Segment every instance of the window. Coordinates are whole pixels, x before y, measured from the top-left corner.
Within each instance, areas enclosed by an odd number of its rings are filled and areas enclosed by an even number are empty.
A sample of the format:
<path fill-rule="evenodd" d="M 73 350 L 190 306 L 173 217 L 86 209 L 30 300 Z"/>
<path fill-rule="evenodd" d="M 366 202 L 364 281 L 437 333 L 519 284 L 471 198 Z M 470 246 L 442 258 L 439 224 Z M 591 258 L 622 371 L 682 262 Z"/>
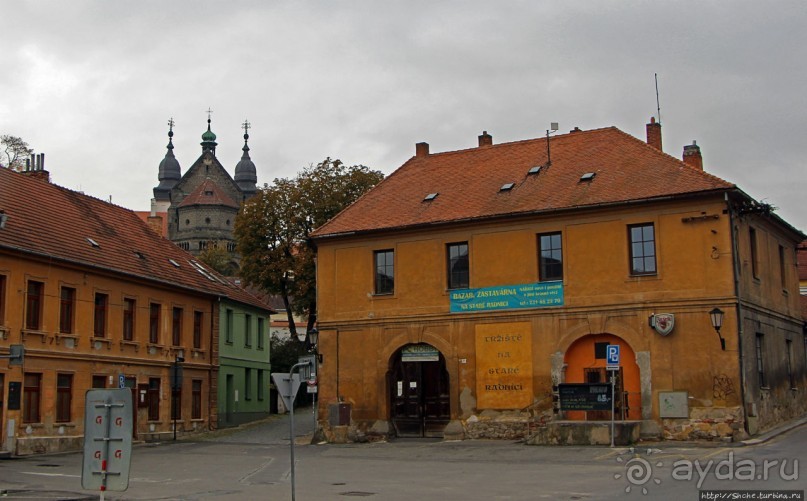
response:
<path fill-rule="evenodd" d="M 252 347 L 252 333 L 251 329 L 252 321 L 252 315 L 248 314 L 245 314 L 245 347 Z"/>
<path fill-rule="evenodd" d="M 75 314 L 76 296 L 76 291 L 74 288 L 66 287 L 61 287 L 60 298 L 60 315 L 59 332 L 62 333 L 69 334 L 73 332 Z"/>
<path fill-rule="evenodd" d="M 257 373 L 257 398 L 260 402 L 264 400 L 264 371 L 258 368 Z"/>
<path fill-rule="evenodd" d="M 57 390 L 56 413 L 56 422 L 67 422 L 71 421 L 72 389 L 73 376 L 72 374 L 57 374 Z"/>
<path fill-rule="evenodd" d="M 792 356 L 792 340 L 786 340 L 786 355 L 787 371 L 790 387 L 792 389 L 796 389 L 796 385 L 795 376 L 793 371 Z"/>
<path fill-rule="evenodd" d="M 383 250 L 374 252 L 375 270 L 375 294 L 394 294 L 394 250 Z"/>
<path fill-rule="evenodd" d="M 97 389 L 106 387 L 106 376 L 100 375 L 93 375 L 92 378 L 92 388 Z"/>
<path fill-rule="evenodd" d="M 554 281 L 563 279 L 563 268 L 562 247 L 561 232 L 539 235 L 539 281 Z"/>
<path fill-rule="evenodd" d="M 0 325 L 5 325 L 5 313 L 6 291 L 6 282 L 7 280 L 5 275 L 0 275 Z"/>
<path fill-rule="evenodd" d="M 245 400 L 251 400 L 252 396 L 252 383 L 251 378 L 252 368 L 245 368 L 244 396 Z"/>
<path fill-rule="evenodd" d="M 183 313 L 183 309 L 175 306 L 172 310 L 172 346 L 181 346 L 182 319 Z"/>
<path fill-rule="evenodd" d="M 258 332 L 257 335 L 257 347 L 260 351 L 264 349 L 265 327 L 264 318 L 259 317 L 257 321 Z"/>
<path fill-rule="evenodd" d="M 159 342 L 159 337 L 160 315 L 161 308 L 160 304 L 155 303 L 151 303 L 149 310 L 149 343 L 158 344 Z"/>
<path fill-rule="evenodd" d="M 27 295 L 26 300 L 26 329 L 33 330 L 40 330 L 42 326 L 42 311 L 43 303 L 44 285 L 42 282 L 32 281 L 28 281 Z"/>
<path fill-rule="evenodd" d="M 467 242 L 447 244 L 448 289 L 469 288 L 469 269 L 468 246 Z"/>
<path fill-rule="evenodd" d="M 631 275 L 651 275 L 656 273 L 656 255 L 654 235 L 654 224 L 649 224 L 633 225 L 628 227 L 630 244 Z"/>
<path fill-rule="evenodd" d="M 202 419 L 202 380 L 192 380 L 192 414 L 191 419 Z"/>
<path fill-rule="evenodd" d="M 94 336 L 103 338 L 106 334 L 107 326 L 108 295 L 103 293 L 95 293 L 94 310 Z"/>
<path fill-rule="evenodd" d="M 778 249 L 779 253 L 779 263 L 781 282 L 781 286 L 783 290 L 787 289 L 786 267 L 785 264 L 785 249 L 783 245 L 779 245 Z"/>
<path fill-rule="evenodd" d="M 135 299 L 128 298 L 124 298 L 123 311 L 123 339 L 127 341 L 131 341 L 134 339 L 135 321 L 136 303 Z"/>
<path fill-rule="evenodd" d="M 148 399 L 148 420 L 153 421 L 158 421 L 160 418 L 160 378 L 149 378 Z"/>
<path fill-rule="evenodd" d="M 759 386 L 762 388 L 767 386 L 767 382 L 765 373 L 764 368 L 764 341 L 762 333 L 756 333 L 756 347 L 757 369 Z"/>
<path fill-rule="evenodd" d="M 752 271 L 752 275 L 754 278 L 758 278 L 758 258 L 757 239 L 756 230 L 753 228 L 749 228 L 750 251 L 751 255 L 750 255 Z"/>
<path fill-rule="evenodd" d="M 40 422 L 40 411 L 41 383 L 42 375 L 38 373 L 24 373 L 23 392 L 24 396 L 23 423 L 36 423 Z"/>
<path fill-rule="evenodd" d="M 199 349 L 201 348 L 202 329 L 203 319 L 203 312 L 199 311 L 195 311 L 194 314 L 193 340 L 193 347 Z"/>
<path fill-rule="evenodd" d="M 226 343 L 232 344 L 233 340 L 233 310 L 227 308 L 226 312 L 225 339 Z"/>

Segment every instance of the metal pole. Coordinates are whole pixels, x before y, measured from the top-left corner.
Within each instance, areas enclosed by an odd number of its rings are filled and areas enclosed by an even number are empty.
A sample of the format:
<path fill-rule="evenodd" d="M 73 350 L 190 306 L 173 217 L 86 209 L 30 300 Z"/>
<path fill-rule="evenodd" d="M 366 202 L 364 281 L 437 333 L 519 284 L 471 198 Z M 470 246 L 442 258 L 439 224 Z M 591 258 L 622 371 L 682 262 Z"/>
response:
<path fill-rule="evenodd" d="M 616 371 L 612 370 L 611 373 L 611 386 L 612 390 L 611 399 L 611 440 L 610 447 L 615 447 L 615 403 L 614 399 L 615 395 L 615 375 Z"/>
<path fill-rule="evenodd" d="M 295 437 L 294 429 L 294 400 L 293 395 L 290 401 L 290 426 L 291 468 L 292 501 L 295 501 L 295 450 L 294 448 L 295 444 L 294 435 Z M 293 379 L 293 373 L 289 373 L 290 379 Z"/>

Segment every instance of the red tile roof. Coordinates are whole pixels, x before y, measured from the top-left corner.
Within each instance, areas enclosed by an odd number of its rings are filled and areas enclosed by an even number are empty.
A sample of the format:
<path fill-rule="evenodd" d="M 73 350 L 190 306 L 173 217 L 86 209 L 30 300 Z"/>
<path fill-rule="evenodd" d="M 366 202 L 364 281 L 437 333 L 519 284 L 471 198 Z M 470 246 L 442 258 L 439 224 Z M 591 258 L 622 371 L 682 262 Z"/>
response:
<path fill-rule="evenodd" d="M 168 233 L 168 221 L 167 212 L 157 212 L 155 215 L 161 218 L 160 224 L 161 222 L 161 236 L 167 237 Z M 148 223 L 148 218 L 152 216 L 150 211 L 134 211 L 137 216 L 143 221 Z"/>
<path fill-rule="evenodd" d="M 315 238 L 351 233 L 412 227 L 442 223 L 580 208 L 736 188 L 733 184 L 686 164 L 613 127 L 572 133 L 551 137 L 551 165 L 546 168 L 547 148 L 546 137 L 443 153 L 415 156 L 340 214 L 313 232 Z M 596 173 L 592 181 L 580 181 L 585 173 Z M 538 174 L 528 175 L 528 169 L 544 165 Z M 425 202 L 424 197 L 431 193 L 439 193 L 433 201 Z M 499 191 L 507 183 L 515 183 L 510 191 Z"/>
<path fill-rule="evenodd" d="M 0 229 L 0 252 L 30 254 L 149 281 L 171 287 L 176 287 L 216 296 L 222 296 L 266 310 L 271 310 L 265 303 L 243 289 L 232 284 L 168 240 L 158 235 L 132 211 L 74 191 L 0 167 L 0 209 L 7 217 L 4 228 Z"/>
<path fill-rule="evenodd" d="M 192 205 L 222 205 L 232 207 L 238 209 L 239 205 L 235 202 L 215 184 L 212 180 L 208 178 L 186 197 L 182 201 L 178 207 L 184 207 Z"/>

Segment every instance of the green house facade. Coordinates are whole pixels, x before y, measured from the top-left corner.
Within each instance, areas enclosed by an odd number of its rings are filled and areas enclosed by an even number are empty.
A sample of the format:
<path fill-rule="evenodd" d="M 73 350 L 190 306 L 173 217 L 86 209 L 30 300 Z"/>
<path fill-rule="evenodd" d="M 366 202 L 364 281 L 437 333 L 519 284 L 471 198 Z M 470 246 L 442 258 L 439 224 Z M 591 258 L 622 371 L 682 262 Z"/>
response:
<path fill-rule="evenodd" d="M 266 417 L 270 414 L 270 359 L 269 330 L 271 310 L 258 308 L 251 305 L 224 299 L 220 304 L 219 362 L 217 404 L 219 427 L 231 427 Z"/>

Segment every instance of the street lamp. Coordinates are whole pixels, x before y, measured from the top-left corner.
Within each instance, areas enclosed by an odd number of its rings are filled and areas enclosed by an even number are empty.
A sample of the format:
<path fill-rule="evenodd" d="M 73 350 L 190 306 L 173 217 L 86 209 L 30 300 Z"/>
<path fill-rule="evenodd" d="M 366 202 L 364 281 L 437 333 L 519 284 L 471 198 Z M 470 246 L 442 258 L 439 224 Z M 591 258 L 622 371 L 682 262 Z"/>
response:
<path fill-rule="evenodd" d="M 714 308 L 709 312 L 711 323 L 717 334 L 720 340 L 722 350 L 725 351 L 725 340 L 720 333 L 721 328 L 723 323 L 724 312 L 718 308 Z"/>
<path fill-rule="evenodd" d="M 171 411 L 173 423 L 173 440 L 176 441 L 177 431 L 177 401 L 176 403 L 178 393 L 181 389 L 182 383 L 182 368 L 180 364 L 185 361 L 184 357 L 176 355 L 175 360 L 171 367 L 171 390 L 172 394 L 171 407 Z"/>

